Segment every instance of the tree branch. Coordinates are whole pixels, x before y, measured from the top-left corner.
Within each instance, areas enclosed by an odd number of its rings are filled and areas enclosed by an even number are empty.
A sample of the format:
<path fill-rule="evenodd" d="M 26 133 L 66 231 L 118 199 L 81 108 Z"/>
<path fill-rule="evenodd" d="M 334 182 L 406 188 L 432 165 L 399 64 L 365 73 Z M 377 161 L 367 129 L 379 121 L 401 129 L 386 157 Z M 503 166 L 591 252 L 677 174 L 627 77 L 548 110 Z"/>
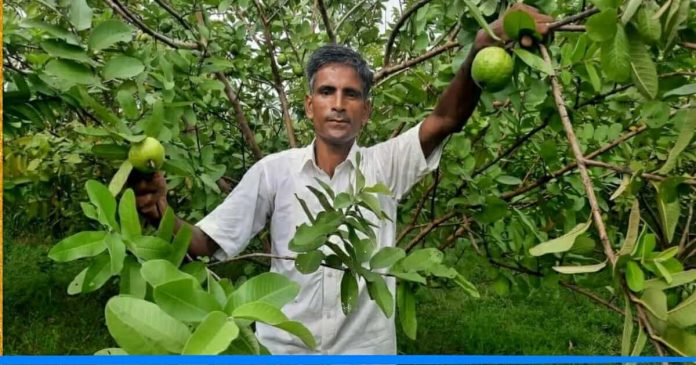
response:
<path fill-rule="evenodd" d="M 696 43 L 685 42 L 681 42 L 680 45 L 685 48 L 693 50 L 696 50 Z"/>
<path fill-rule="evenodd" d="M 693 216 L 694 205 L 692 201 L 692 204 L 689 204 L 689 211 L 683 233 L 679 243 L 678 255 L 682 257 L 685 253 L 686 249 L 686 244 L 689 233 L 691 223 Z"/>
<path fill-rule="evenodd" d="M 558 282 L 564 287 L 587 297 L 594 301 L 603 305 L 609 309 L 624 316 L 624 311 L 607 301 L 601 298 L 595 294 L 588 291 L 582 288 L 576 286 L 572 284 L 561 281 Z"/>
<path fill-rule="evenodd" d="M 564 103 L 561 86 L 554 71 L 549 75 L 552 87 L 552 90 L 557 108 L 563 125 L 576 160 L 583 184 L 588 195 L 588 199 L 590 203 L 593 219 L 595 224 L 606 255 L 613 267 L 616 261 L 616 258 L 610 243 L 602 217 L 598 202 L 595 194 L 594 189 L 585 164 L 585 159 L 580 148 Z M 553 67 L 549 53 L 544 45 L 540 43 L 539 47 L 545 61 L 550 67 Z"/>
<path fill-rule="evenodd" d="M 382 69 L 375 73 L 374 79 L 375 85 L 382 79 L 387 76 L 393 73 L 406 69 L 436 56 L 448 50 L 459 46 L 459 43 L 456 41 L 450 41 L 442 45 L 434 48 L 419 56 L 405 61 L 399 64 L 387 67 L 383 67 Z"/>
<path fill-rule="evenodd" d="M 554 30 L 555 31 L 576 32 L 585 32 L 587 28 L 583 25 L 575 25 L 569 24 L 571 25 L 565 25 L 556 27 Z"/>
<path fill-rule="evenodd" d="M 331 43 L 336 43 L 336 38 L 331 26 L 331 25 L 323 0 L 317 0 L 317 4 L 328 36 Z"/>
<path fill-rule="evenodd" d="M 599 167 L 627 174 L 633 174 L 634 172 L 631 168 L 623 166 L 618 166 L 599 161 L 589 159 L 585 158 L 584 161 L 586 165 L 592 166 Z M 667 177 L 660 175 L 648 173 L 642 173 L 641 176 L 647 180 L 660 181 L 664 180 Z M 696 179 L 686 179 L 683 183 L 691 185 L 696 185 Z"/>
<path fill-rule="evenodd" d="M 348 11 L 339 21 L 335 29 L 335 34 L 337 35 L 340 29 L 346 20 L 358 9 L 363 5 L 364 5 L 367 0 L 361 0 Z"/>
<path fill-rule="evenodd" d="M 185 28 L 190 31 L 193 32 L 193 31 L 191 27 L 185 19 L 179 14 L 176 11 L 173 7 L 164 0 L 154 0 L 171 15 Z"/>
<path fill-rule="evenodd" d="M 262 21 L 267 52 L 271 62 L 271 68 L 274 80 L 274 87 L 278 94 L 280 100 L 282 111 L 283 120 L 286 128 L 290 147 L 293 148 L 297 147 L 297 143 L 292 119 L 291 119 L 287 97 L 276 61 L 274 52 L 275 46 L 274 46 L 269 24 L 258 0 L 254 0 L 255 4 L 257 8 Z"/>
<path fill-rule="evenodd" d="M 389 65 L 390 58 L 394 41 L 401 28 L 408 18 L 412 15 L 419 9 L 431 1 L 432 0 L 420 0 L 405 12 L 402 15 L 395 25 L 391 33 L 386 46 L 383 64 L 385 67 Z"/>
<path fill-rule="evenodd" d="M 222 72 L 216 72 L 215 75 L 224 85 L 227 98 L 232 104 L 235 110 L 237 122 L 240 129 L 256 160 L 259 160 L 264 156 L 260 149 L 245 117 L 240 103 L 230 83 Z"/>
<path fill-rule="evenodd" d="M 437 174 L 434 181 L 424 193 L 419 201 L 417 206 L 412 215 L 413 217 L 410 223 L 400 232 L 395 241 L 397 245 L 403 238 L 415 228 L 415 224 L 421 211 L 425 204 L 429 195 L 435 188 L 439 181 L 440 176 Z"/>
<path fill-rule="evenodd" d="M 574 15 L 552 23 L 548 25 L 549 30 L 554 30 L 563 26 L 586 18 L 594 14 L 599 12 L 600 10 L 596 8 L 591 8 L 584 11 Z"/>
<path fill-rule="evenodd" d="M 450 212 L 433 220 L 424 228 L 419 232 L 417 236 L 412 239 L 406 246 L 404 249 L 407 253 L 411 250 L 421 241 L 433 230 L 439 226 L 442 223 L 455 216 L 455 212 Z"/>
<path fill-rule="evenodd" d="M 181 41 L 167 37 L 153 30 L 146 25 L 136 16 L 132 13 L 123 5 L 118 2 L 118 0 L 103 0 L 125 19 L 136 26 L 144 32 L 150 35 L 154 38 L 174 48 L 195 49 L 201 48 L 199 44 Z"/>

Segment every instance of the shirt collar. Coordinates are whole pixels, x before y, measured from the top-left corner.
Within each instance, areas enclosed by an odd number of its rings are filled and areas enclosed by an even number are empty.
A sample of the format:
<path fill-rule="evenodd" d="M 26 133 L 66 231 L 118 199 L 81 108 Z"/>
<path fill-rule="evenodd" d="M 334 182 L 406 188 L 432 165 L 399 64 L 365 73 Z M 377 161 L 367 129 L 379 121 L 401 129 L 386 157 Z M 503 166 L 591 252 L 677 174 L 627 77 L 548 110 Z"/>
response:
<path fill-rule="evenodd" d="M 301 161 L 300 162 L 300 170 L 302 170 L 307 166 L 313 166 L 318 169 L 319 168 L 316 162 L 316 157 L 314 152 L 314 148 L 316 141 L 315 137 L 310 144 L 303 148 Z M 354 169 L 357 165 L 357 154 L 359 151 L 359 147 L 357 143 L 357 137 L 352 146 L 346 159 L 351 165 Z"/>

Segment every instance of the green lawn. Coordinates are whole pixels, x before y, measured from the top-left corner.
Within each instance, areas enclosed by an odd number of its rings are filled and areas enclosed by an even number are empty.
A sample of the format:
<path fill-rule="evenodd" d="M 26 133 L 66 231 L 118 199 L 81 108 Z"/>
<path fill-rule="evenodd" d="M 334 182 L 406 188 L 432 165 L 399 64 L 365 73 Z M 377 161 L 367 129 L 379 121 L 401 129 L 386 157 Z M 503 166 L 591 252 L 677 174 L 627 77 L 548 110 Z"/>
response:
<path fill-rule="evenodd" d="M 477 257 L 467 255 L 461 263 L 462 270 L 480 288 L 482 299 L 471 299 L 457 289 L 423 289 L 418 294 L 418 341 L 411 341 L 399 332 L 399 352 L 406 354 L 619 354 L 622 317 L 564 289 L 553 291 L 537 291 L 528 296 L 518 294 L 502 297 L 493 294 L 486 285 L 493 271 Z M 91 354 L 102 348 L 114 346 L 104 324 L 103 308 L 105 301 L 117 291 L 114 287 L 87 295 L 70 296 L 66 295 L 66 287 L 72 279 L 84 266 L 83 262 L 55 263 L 46 257 L 51 239 L 4 237 L 4 354 Z"/>

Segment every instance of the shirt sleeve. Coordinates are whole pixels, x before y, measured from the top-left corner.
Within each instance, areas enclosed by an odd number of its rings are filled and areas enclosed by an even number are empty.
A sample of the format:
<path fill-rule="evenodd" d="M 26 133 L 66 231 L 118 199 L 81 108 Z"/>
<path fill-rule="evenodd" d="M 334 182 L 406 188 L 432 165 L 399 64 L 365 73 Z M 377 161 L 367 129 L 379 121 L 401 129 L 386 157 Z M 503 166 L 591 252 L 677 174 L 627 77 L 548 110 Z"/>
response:
<path fill-rule="evenodd" d="M 435 170 L 439 164 L 442 152 L 444 141 L 438 145 L 426 159 L 423 152 L 420 141 L 419 133 L 422 122 L 404 133 L 387 141 L 378 144 L 370 148 L 376 161 L 380 168 L 384 183 L 390 188 L 396 199 L 401 199 L 411 188 L 415 184 L 423 178 L 426 174 Z"/>
<path fill-rule="evenodd" d="M 238 254 L 246 248 L 249 242 L 266 224 L 270 216 L 272 199 L 264 167 L 261 160 L 250 168 L 239 183 L 220 205 L 195 225 L 200 228 L 219 245 L 220 249 L 213 255 L 216 259 L 223 260 Z"/>

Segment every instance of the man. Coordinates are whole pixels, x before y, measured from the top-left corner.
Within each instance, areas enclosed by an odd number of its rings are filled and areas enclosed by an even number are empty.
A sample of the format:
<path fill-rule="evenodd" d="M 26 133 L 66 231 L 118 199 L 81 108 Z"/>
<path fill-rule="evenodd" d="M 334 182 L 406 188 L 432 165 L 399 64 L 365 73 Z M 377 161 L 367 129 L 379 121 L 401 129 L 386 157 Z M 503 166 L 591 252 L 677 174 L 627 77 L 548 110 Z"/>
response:
<path fill-rule="evenodd" d="M 481 49 L 494 43 L 487 33 L 479 31 L 471 52 L 454 79 L 440 98 L 434 110 L 424 121 L 397 137 L 368 148 L 356 146 L 356 136 L 368 121 L 371 111 L 369 96 L 373 76 L 366 63 L 359 54 L 344 46 L 328 45 L 320 48 L 312 55 L 307 67 L 310 91 L 305 100 L 306 114 L 313 123 L 316 138 L 310 146 L 285 151 L 267 156 L 251 167 L 225 201 L 195 226 L 189 253 L 195 256 L 212 256 L 221 260 L 237 255 L 246 247 L 250 239 L 269 222 L 273 255 L 295 256 L 287 247 L 298 226 L 309 221 L 295 195 L 305 200 L 314 215 L 323 209 L 306 185 L 318 187 L 317 178 L 328 184 L 337 192 L 346 191 L 355 180 L 355 172 L 358 166 L 365 176 L 367 186 L 381 182 L 390 188 L 392 196 L 380 195 L 381 207 L 393 221 L 380 221 L 374 218 L 378 249 L 395 244 L 397 202 L 419 180 L 437 167 L 445 138 L 463 127 L 478 102 L 480 91 L 469 75 L 474 55 Z M 341 310 L 340 295 L 341 271 L 323 267 L 311 274 L 304 275 L 295 270 L 293 261 L 273 260 L 271 270 L 282 274 L 301 285 L 299 296 L 282 309 L 290 319 L 300 321 L 314 334 L 317 341 L 316 354 L 396 354 L 395 317 L 387 318 L 369 298 L 364 282 L 360 283 L 359 305 L 347 318 Z M 158 223 L 167 206 L 165 179 L 158 172 L 151 181 L 142 181 L 136 185 L 138 209 L 151 222 Z M 313 353 L 298 339 L 283 331 L 258 323 L 257 334 L 262 343 L 274 354 Z M 532 8 L 521 7 L 536 19 L 540 33 L 546 34 L 545 22 L 552 20 Z M 491 25 L 497 35 L 503 36 L 500 19 Z M 395 280 L 387 280 L 390 290 L 394 294 Z M 178 227 L 186 223 L 177 218 Z M 360 166 L 355 156 L 361 153 Z"/>

